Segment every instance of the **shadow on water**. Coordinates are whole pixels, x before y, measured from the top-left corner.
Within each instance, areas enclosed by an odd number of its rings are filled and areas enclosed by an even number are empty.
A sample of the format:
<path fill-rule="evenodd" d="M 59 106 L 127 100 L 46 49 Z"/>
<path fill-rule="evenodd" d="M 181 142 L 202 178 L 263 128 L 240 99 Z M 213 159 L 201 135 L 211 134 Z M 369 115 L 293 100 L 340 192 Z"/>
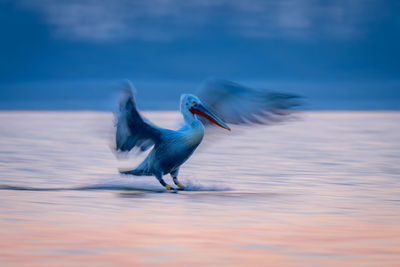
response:
<path fill-rule="evenodd" d="M 167 191 L 162 189 L 156 190 L 158 189 L 150 189 L 133 187 L 129 186 L 117 185 L 107 185 L 100 184 L 96 185 L 92 185 L 77 187 L 58 187 L 50 188 L 28 187 L 22 186 L 4 185 L 0 185 L 0 190 L 4 190 L 25 191 L 94 191 L 98 190 L 107 191 L 136 191 L 147 192 L 160 193 L 165 192 Z"/>
<path fill-rule="evenodd" d="M 50 188 L 32 187 L 24 186 L 4 185 L 0 185 L 0 190 L 21 191 L 43 191 L 47 192 L 64 191 L 123 191 L 118 193 L 118 197 L 128 198 L 132 198 L 137 197 L 146 193 L 164 193 L 185 195 L 196 196 L 207 196 L 230 197 L 240 197 L 263 196 L 274 196 L 279 195 L 278 193 L 264 192 L 249 192 L 233 191 L 229 189 L 212 187 L 208 188 L 199 186 L 188 187 L 184 190 L 170 190 L 146 188 L 142 188 L 123 185 L 96 184 L 98 185 L 92 185 L 76 187 L 56 187 Z"/>

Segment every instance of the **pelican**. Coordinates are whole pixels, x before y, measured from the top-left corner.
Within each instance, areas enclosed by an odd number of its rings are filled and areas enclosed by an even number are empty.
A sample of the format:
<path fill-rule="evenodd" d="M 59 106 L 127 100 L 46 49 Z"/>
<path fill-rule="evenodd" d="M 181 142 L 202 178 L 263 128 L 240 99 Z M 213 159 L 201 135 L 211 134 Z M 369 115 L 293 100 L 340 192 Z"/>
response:
<path fill-rule="evenodd" d="M 121 99 L 116 119 L 115 150 L 119 152 L 127 152 L 135 148 L 143 152 L 153 147 L 145 159 L 134 170 L 120 170 L 121 174 L 141 176 L 155 176 L 162 186 L 169 190 L 176 190 L 164 181 L 163 176 L 169 174 L 178 190 L 184 190 L 184 186 L 178 180 L 179 168 L 185 163 L 202 141 L 206 128 L 215 125 L 228 131 L 232 130 L 226 123 L 237 124 L 267 124 L 280 121 L 291 113 L 292 108 L 299 103 L 295 100 L 297 96 L 289 94 L 258 91 L 233 82 L 222 80 L 210 80 L 198 91 L 197 96 L 192 94 L 182 94 L 180 100 L 180 109 L 185 124 L 178 130 L 164 129 L 156 126 L 144 119 L 136 108 L 136 103 L 132 84 L 128 82 L 129 86 Z"/>

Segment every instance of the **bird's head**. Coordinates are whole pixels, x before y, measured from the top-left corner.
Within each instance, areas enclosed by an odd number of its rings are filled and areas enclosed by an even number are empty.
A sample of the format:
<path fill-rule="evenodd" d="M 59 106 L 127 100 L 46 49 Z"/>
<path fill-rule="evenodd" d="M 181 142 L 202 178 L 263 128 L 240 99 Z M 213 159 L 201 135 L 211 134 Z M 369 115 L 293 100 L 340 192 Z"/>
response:
<path fill-rule="evenodd" d="M 207 109 L 195 95 L 189 94 L 183 94 L 181 97 L 181 111 L 183 112 L 186 110 L 190 112 L 193 116 L 196 115 L 206 118 L 206 119 L 220 127 L 226 129 L 230 131 L 231 130 L 227 124 L 225 123 L 208 109 Z"/>

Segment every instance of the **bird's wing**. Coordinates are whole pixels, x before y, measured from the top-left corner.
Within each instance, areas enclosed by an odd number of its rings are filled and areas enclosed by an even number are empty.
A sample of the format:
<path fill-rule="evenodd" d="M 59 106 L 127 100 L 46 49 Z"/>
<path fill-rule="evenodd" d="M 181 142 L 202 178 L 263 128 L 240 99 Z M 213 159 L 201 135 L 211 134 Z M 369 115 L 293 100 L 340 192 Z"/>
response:
<path fill-rule="evenodd" d="M 298 96 L 290 94 L 264 91 L 255 90 L 227 80 L 211 80 L 207 82 L 198 90 L 197 95 L 202 102 L 206 106 L 220 118 L 224 121 L 231 124 L 269 124 L 281 121 L 288 117 L 292 112 L 294 107 L 299 106 Z M 205 120 L 202 122 L 206 125 L 211 125 Z"/>
<path fill-rule="evenodd" d="M 115 124 L 116 130 L 116 151 L 121 152 L 129 151 L 136 147 L 141 151 L 145 151 L 146 150 L 161 140 L 161 129 L 147 122 L 139 113 L 137 109 L 132 85 L 128 83 L 129 87 L 125 90 L 120 102 L 119 110 L 116 114 L 116 120 Z"/>

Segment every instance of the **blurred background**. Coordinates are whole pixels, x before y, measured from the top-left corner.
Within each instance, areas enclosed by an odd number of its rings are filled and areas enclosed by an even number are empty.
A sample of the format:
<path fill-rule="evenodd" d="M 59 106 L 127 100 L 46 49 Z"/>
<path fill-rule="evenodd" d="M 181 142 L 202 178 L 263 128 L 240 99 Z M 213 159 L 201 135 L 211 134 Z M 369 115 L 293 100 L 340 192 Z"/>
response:
<path fill-rule="evenodd" d="M 400 1 L 383 0 L 322 1 L 316 0 L 247 1 L 241 0 L 166 0 L 143 1 L 111 0 L 96 1 L 92 0 L 0 0 L 0 110 L 113 110 L 115 103 L 112 99 L 117 84 L 123 79 L 131 79 L 138 90 L 138 102 L 141 109 L 154 110 L 177 109 L 179 96 L 183 92 L 193 92 L 206 78 L 221 78 L 233 80 L 253 87 L 293 92 L 305 96 L 307 102 L 306 109 L 317 110 L 398 110 L 400 106 L 400 30 Z"/>
<path fill-rule="evenodd" d="M 29 0 L 0 0 L 0 230 L 0 266 L 154 266 L 397 266 L 400 261 L 400 15 L 400 1 L 392 0 Z M 207 133 L 203 143 L 180 170 L 179 177 L 186 189 L 178 192 L 166 192 L 154 177 L 120 176 L 118 169 L 131 169 L 138 165 L 145 155 L 118 160 L 112 152 L 113 134 L 113 110 L 117 107 L 116 96 L 124 79 L 130 79 L 137 88 L 137 102 L 144 115 L 158 126 L 169 128 L 178 127 L 181 114 L 164 110 L 177 110 L 181 92 L 193 92 L 208 78 L 228 79 L 252 87 L 296 94 L 304 96 L 304 103 L 297 119 L 276 126 L 236 128 L 219 139 Z M 165 176 L 166 182 L 172 184 L 171 177 Z"/>

